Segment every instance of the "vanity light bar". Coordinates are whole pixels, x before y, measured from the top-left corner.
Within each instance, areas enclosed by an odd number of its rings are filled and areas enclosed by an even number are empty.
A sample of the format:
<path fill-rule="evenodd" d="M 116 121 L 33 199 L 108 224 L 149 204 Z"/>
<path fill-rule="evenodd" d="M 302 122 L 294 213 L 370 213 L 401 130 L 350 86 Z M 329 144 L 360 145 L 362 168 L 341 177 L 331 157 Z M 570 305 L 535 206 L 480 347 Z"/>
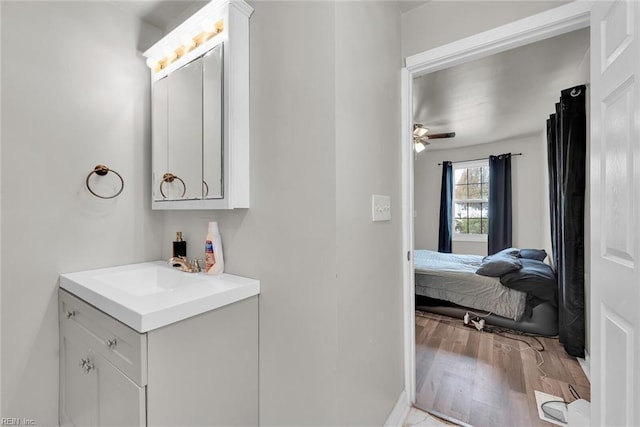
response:
<path fill-rule="evenodd" d="M 182 44 L 175 49 L 167 51 L 164 57 L 158 60 L 153 58 L 148 58 L 146 62 L 148 67 L 152 69 L 154 73 L 157 73 L 192 50 L 208 41 L 208 40 L 224 31 L 224 20 L 221 19 L 214 23 L 210 20 L 203 21 L 202 26 L 202 31 L 193 37 L 186 35 L 182 38 L 181 42 Z"/>

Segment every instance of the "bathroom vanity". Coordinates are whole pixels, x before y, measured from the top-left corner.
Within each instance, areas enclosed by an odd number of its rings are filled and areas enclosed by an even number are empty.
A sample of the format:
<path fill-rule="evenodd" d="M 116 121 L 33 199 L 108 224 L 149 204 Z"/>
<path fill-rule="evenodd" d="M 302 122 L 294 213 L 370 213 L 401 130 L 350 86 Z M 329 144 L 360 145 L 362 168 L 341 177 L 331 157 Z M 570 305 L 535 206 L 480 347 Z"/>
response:
<path fill-rule="evenodd" d="M 174 270 L 164 262 L 151 262 L 61 275 L 59 295 L 60 351 L 60 425 L 65 426 L 258 425 L 258 305 L 259 281 L 232 275 L 209 276 L 203 273 L 186 273 Z"/>

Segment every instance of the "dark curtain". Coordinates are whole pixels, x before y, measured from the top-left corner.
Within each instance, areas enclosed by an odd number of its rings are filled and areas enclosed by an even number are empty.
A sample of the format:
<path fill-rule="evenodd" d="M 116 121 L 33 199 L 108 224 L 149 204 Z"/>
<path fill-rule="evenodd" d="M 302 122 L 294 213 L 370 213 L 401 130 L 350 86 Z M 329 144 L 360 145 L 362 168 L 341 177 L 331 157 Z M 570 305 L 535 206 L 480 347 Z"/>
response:
<path fill-rule="evenodd" d="M 441 192 L 440 211 L 438 252 L 448 253 L 452 253 L 452 227 L 453 217 L 452 208 L 453 186 L 453 170 L 451 161 L 444 161 L 442 164 L 442 177 Z"/>
<path fill-rule="evenodd" d="M 584 357 L 585 337 L 584 298 L 584 237 L 586 146 L 586 115 L 585 111 L 586 87 L 582 85 L 561 91 L 560 101 L 556 106 L 556 114 L 552 114 L 547 122 L 549 181 L 549 186 L 553 259 L 558 281 L 559 338 L 568 354 L 577 357 Z"/>
<path fill-rule="evenodd" d="M 489 187 L 489 209 L 488 232 L 488 254 L 491 255 L 501 250 L 512 246 L 512 190 L 511 167 L 511 153 L 494 156 L 489 157 L 490 180 Z"/>

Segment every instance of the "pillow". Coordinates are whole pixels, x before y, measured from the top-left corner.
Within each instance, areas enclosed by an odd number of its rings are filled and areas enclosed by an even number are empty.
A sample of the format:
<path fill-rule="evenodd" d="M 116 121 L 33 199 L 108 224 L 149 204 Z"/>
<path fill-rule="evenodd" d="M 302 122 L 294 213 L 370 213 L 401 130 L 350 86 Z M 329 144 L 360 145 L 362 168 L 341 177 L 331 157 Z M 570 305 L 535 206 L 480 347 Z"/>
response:
<path fill-rule="evenodd" d="M 476 274 L 493 277 L 498 277 L 515 270 L 522 268 L 522 265 L 520 260 L 514 256 L 499 253 L 484 258 L 480 267 L 476 272 Z"/>
<path fill-rule="evenodd" d="M 512 271 L 501 276 L 500 280 L 503 285 L 509 288 L 525 292 L 546 301 L 557 304 L 557 283 L 556 276 L 550 266 L 540 261 L 524 258 L 520 259 L 523 268 Z"/>
<path fill-rule="evenodd" d="M 496 253 L 484 258 L 487 258 L 499 255 L 507 255 L 517 257 L 519 256 L 520 249 L 512 247 L 508 248 L 506 248 Z"/>
<path fill-rule="evenodd" d="M 547 256 L 546 250 L 542 249 L 521 249 L 518 255 L 522 258 L 531 259 L 539 261 L 544 261 Z"/>

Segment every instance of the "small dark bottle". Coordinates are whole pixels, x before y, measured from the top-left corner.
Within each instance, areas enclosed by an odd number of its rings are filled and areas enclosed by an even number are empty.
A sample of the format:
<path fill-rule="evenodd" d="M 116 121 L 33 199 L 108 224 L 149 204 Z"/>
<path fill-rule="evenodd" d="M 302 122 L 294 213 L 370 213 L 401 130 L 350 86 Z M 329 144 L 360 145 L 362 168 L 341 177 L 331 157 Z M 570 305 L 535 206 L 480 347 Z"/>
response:
<path fill-rule="evenodd" d="M 187 250 L 186 245 L 187 242 L 182 239 L 182 232 L 177 232 L 176 235 L 176 239 L 173 243 L 173 257 L 181 256 L 186 258 L 187 254 Z"/>

